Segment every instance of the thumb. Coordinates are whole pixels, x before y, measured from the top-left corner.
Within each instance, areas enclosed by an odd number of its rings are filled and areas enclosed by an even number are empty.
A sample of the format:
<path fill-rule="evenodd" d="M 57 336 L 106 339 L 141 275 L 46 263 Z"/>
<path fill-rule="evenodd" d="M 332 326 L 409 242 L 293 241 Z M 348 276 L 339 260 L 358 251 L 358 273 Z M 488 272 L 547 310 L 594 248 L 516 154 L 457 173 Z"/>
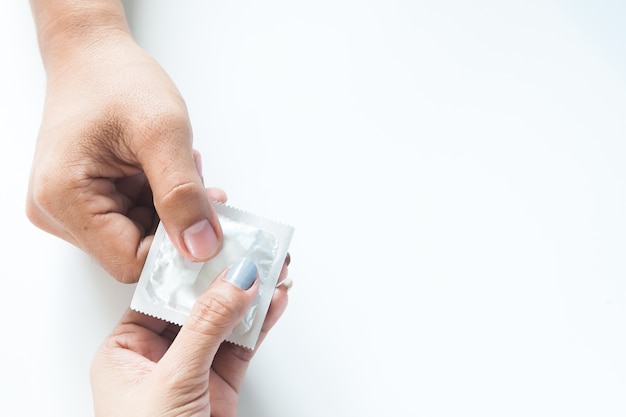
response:
<path fill-rule="evenodd" d="M 183 326 L 167 352 L 159 362 L 160 372 L 164 372 L 163 381 L 167 381 L 170 389 L 179 389 L 188 388 L 190 383 L 199 380 L 207 381 L 213 360 L 221 344 L 231 333 L 233 329 L 241 320 L 254 300 L 258 291 L 257 268 L 254 262 L 245 258 L 240 258 L 228 269 L 223 271 L 197 300 L 187 321 Z"/>
<path fill-rule="evenodd" d="M 181 144 L 180 142 L 165 140 L 154 146 L 142 151 L 140 160 L 153 193 L 154 205 L 157 213 L 174 245 L 183 256 L 194 261 L 206 261 L 216 255 L 220 250 L 223 236 L 217 215 L 207 197 L 201 176 L 201 163 L 200 154 L 192 149 L 190 143 Z"/>

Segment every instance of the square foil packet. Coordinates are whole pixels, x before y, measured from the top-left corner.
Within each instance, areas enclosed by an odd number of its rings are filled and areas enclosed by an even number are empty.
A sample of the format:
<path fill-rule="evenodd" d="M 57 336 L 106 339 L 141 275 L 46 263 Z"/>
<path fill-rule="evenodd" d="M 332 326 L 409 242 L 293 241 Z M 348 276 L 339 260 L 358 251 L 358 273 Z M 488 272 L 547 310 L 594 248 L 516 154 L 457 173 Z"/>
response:
<path fill-rule="evenodd" d="M 221 271 L 238 259 L 244 257 L 254 261 L 257 267 L 260 285 L 257 297 L 241 321 L 226 340 L 250 349 L 254 349 L 285 259 L 294 231 L 293 227 L 272 221 L 224 204 L 211 202 L 217 213 L 223 232 L 223 246 L 217 256 L 206 262 L 192 262 L 181 256 L 170 241 L 163 226 L 159 224 L 131 302 L 131 309 L 179 325 L 184 325 L 197 298 L 202 294 Z"/>

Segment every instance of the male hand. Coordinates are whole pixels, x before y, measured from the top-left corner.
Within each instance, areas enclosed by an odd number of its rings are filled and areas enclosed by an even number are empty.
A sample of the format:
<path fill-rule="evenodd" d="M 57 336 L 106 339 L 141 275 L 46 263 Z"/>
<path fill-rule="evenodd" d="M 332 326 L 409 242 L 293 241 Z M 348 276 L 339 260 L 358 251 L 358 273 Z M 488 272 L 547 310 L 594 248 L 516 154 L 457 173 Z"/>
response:
<path fill-rule="evenodd" d="M 207 261 L 220 250 L 222 233 L 217 216 L 210 203 L 202 181 L 200 156 L 192 147 L 192 132 L 185 103 L 174 84 L 157 62 L 137 45 L 127 31 L 108 28 L 82 37 L 65 36 L 70 40 L 64 43 L 54 42 L 60 35 L 50 37 L 42 46 L 48 79 L 44 112 L 33 162 L 27 201 L 27 215 L 35 225 L 81 248 L 98 260 L 109 273 L 122 282 L 136 282 L 139 276 L 160 218 L 171 240 L 182 255 L 194 261 Z"/>

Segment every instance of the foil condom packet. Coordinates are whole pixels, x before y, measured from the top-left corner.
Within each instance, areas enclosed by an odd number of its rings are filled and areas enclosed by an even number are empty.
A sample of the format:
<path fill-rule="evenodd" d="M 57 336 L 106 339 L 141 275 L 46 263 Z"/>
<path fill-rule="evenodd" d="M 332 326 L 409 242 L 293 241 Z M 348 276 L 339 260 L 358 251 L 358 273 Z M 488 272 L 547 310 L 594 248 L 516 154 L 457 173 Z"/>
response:
<path fill-rule="evenodd" d="M 193 262 L 181 256 L 168 237 L 163 226 L 159 224 L 131 302 L 130 309 L 183 326 L 197 298 L 204 292 L 219 273 L 239 258 L 247 258 L 256 263 L 260 285 L 257 297 L 241 321 L 226 340 L 250 349 L 254 349 L 285 259 L 294 231 L 293 227 L 282 224 L 221 203 L 211 202 L 217 213 L 223 232 L 223 246 L 217 256 L 206 262 Z"/>

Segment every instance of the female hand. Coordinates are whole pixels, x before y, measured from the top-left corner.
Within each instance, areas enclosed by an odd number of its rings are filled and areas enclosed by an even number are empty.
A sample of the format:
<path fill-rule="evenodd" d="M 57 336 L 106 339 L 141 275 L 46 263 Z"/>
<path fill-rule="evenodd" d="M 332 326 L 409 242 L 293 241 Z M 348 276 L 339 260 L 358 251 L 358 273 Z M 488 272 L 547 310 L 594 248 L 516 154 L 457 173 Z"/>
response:
<path fill-rule="evenodd" d="M 229 269 L 222 272 L 205 293 L 198 299 L 186 324 L 182 328 L 129 309 L 97 353 L 92 364 L 91 377 L 96 417 L 130 417 L 195 416 L 232 417 L 237 415 L 238 396 L 248 365 L 256 352 L 224 341 L 243 316 L 257 294 L 258 284 L 256 266 L 249 260 L 240 260 Z M 280 284 L 276 289 L 258 341 L 256 349 L 285 310 L 288 299 L 287 259 L 279 279 Z"/>
<path fill-rule="evenodd" d="M 96 258 L 109 273 L 122 282 L 137 282 L 158 221 L 162 221 L 171 240 L 183 256 L 196 261 L 207 261 L 220 250 L 222 234 L 218 219 L 207 198 L 202 181 L 200 156 L 192 147 L 192 132 L 185 103 L 174 84 L 158 63 L 135 43 L 127 26 L 121 0 L 87 0 L 79 2 L 64 0 L 31 0 L 47 77 L 45 105 L 32 166 L 26 209 L 28 217 L 36 226 L 77 246 Z"/>

